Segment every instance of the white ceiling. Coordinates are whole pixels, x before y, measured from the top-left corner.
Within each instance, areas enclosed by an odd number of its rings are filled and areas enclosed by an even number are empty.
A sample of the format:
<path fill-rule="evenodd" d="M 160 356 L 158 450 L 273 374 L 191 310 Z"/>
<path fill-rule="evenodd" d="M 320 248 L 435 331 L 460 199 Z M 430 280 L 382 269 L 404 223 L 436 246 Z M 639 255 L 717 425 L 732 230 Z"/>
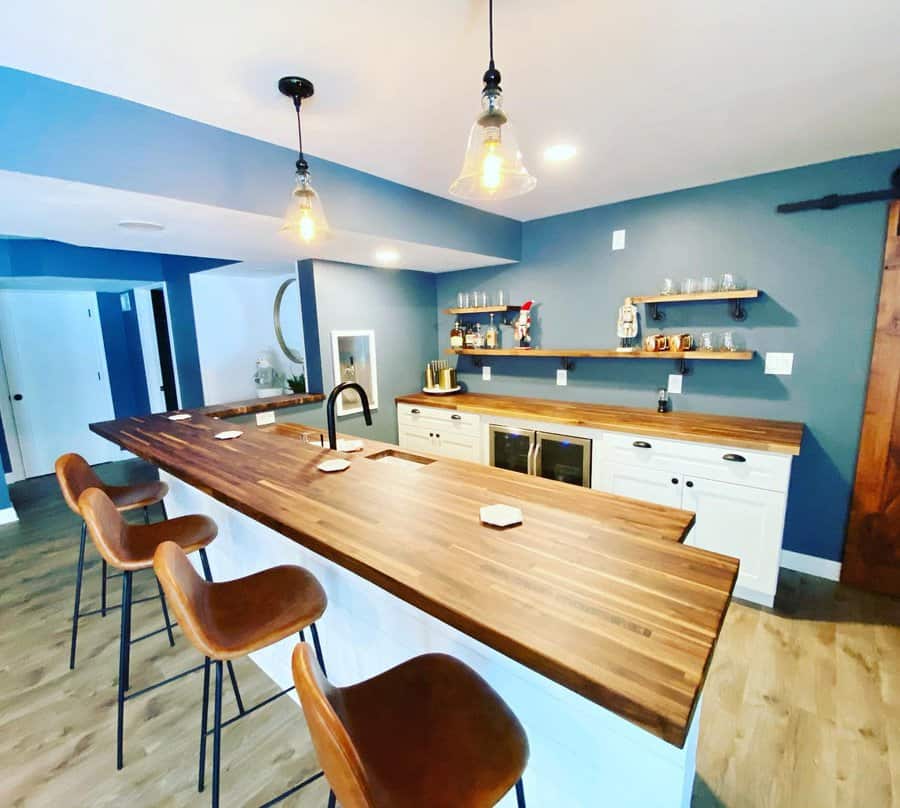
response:
<path fill-rule="evenodd" d="M 512 262 L 508 259 L 349 232 L 339 231 L 306 255 L 299 241 L 280 231 L 282 220 L 278 218 L 145 194 L 39 176 L 0 170 L 0 233 L 7 236 L 50 239 L 82 246 L 249 261 L 271 275 L 268 264 L 290 262 L 309 257 L 377 267 L 376 251 L 388 247 L 396 251 L 399 259 L 390 268 L 440 272 Z M 118 222 L 125 220 L 161 223 L 166 228 L 161 231 L 135 230 L 118 227 Z"/>
<path fill-rule="evenodd" d="M 783 168 L 900 146 L 900 66 L 896 0 L 759 0 L 743 3 L 718 0 L 687 0 L 683 2 L 586 0 L 552 3 L 541 0 L 496 0 L 496 55 L 510 112 L 530 169 L 540 178 L 537 190 L 523 198 L 483 207 L 523 220 L 593 205 Z M 298 73 L 314 80 L 318 92 L 305 109 L 305 142 L 309 152 L 443 196 L 459 168 L 468 129 L 479 106 L 480 77 L 486 66 L 486 0 L 294 1 L 201 0 L 136 3 L 96 0 L 4 3 L 0 50 L 9 65 L 120 96 L 285 146 L 295 146 L 291 106 L 274 87 L 280 75 Z M 544 147 L 562 140 L 576 144 L 580 154 L 568 164 L 546 165 L 541 157 Z"/>

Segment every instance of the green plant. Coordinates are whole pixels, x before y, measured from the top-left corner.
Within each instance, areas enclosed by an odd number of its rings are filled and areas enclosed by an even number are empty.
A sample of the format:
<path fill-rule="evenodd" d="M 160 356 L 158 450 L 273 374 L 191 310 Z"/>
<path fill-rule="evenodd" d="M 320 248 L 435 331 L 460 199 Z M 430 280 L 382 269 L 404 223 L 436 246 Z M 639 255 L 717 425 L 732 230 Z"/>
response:
<path fill-rule="evenodd" d="M 303 374 L 286 377 L 287 384 L 294 394 L 306 393 L 306 382 L 304 373 Z"/>

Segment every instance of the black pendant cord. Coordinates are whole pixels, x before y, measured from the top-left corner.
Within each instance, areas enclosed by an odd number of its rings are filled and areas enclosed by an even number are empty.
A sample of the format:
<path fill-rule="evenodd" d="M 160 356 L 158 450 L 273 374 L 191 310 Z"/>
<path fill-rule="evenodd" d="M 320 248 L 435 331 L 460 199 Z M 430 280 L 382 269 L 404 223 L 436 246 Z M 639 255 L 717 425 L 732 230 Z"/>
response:
<path fill-rule="evenodd" d="M 489 64 L 491 69 L 494 69 L 494 57 L 493 34 L 493 0 L 489 0 L 489 49 L 490 57 Z"/>
<path fill-rule="evenodd" d="M 308 164 L 304 156 L 302 142 L 302 133 L 300 109 L 301 107 L 301 98 L 298 96 L 294 98 L 294 103 L 297 117 L 298 135 L 298 142 L 299 146 L 298 153 L 298 158 L 296 165 L 298 172 L 308 170 Z"/>

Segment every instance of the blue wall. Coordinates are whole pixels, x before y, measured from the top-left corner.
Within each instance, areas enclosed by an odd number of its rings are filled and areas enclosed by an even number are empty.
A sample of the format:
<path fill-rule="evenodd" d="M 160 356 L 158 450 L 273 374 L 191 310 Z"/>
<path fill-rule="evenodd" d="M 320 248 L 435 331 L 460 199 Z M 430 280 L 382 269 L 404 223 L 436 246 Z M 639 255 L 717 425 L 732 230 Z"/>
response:
<path fill-rule="evenodd" d="M 457 290 L 505 288 L 516 302 L 533 296 L 540 302 L 536 332 L 538 347 L 614 347 L 616 312 L 625 296 L 656 293 L 664 276 L 679 278 L 735 272 L 765 292 L 762 299 L 748 303 L 749 318 L 741 326 L 730 319 L 723 304 L 668 305 L 662 330 L 669 332 L 733 329 L 759 356 L 752 362 L 695 362 L 684 382 L 684 394 L 672 397 L 674 409 L 806 422 L 807 432 L 801 455 L 795 460 L 785 537 L 785 548 L 839 561 L 853 480 L 879 288 L 886 223 L 886 203 L 788 215 L 775 214 L 777 203 L 888 186 L 889 173 L 900 163 L 900 150 L 822 164 L 605 206 L 525 223 L 521 265 L 444 274 L 437 278 L 437 308 L 453 306 Z M 459 358 L 461 377 L 472 391 L 653 407 L 658 387 L 665 387 L 675 362 L 620 360 L 580 360 L 569 375 L 569 387 L 554 386 L 558 360 L 492 358 L 493 381 L 485 382 L 467 358 Z M 762 355 L 769 350 L 795 352 L 793 376 L 764 376 Z M 623 228 L 627 230 L 627 249 L 611 253 L 611 232 Z M 451 317 L 440 315 L 439 346 L 448 346 Z M 649 325 L 642 310 L 642 333 L 657 330 Z"/>
<path fill-rule="evenodd" d="M 2 419 L 0 419 L 0 468 L 4 474 L 12 470 L 10 457 L 3 427 Z"/>
<path fill-rule="evenodd" d="M 295 151 L 204 124 L 119 98 L 21 71 L 0 67 L 0 169 L 57 177 L 279 217 L 283 215 L 293 183 Z M 335 228 L 517 260 L 521 247 L 521 223 L 394 183 L 342 165 L 308 156 L 317 189 L 326 201 L 329 223 Z M 285 133 L 291 133 L 293 109 L 283 98 Z M 279 98 L 273 82 L 272 98 Z"/>
<path fill-rule="evenodd" d="M 98 307 L 104 344 L 111 394 L 116 418 L 150 414 L 150 407 L 142 348 L 133 292 L 124 293 L 130 301 L 130 310 L 122 310 L 121 295 L 117 293 L 97 293 Z"/>
<path fill-rule="evenodd" d="M 0 475 L 0 510 L 3 510 L 11 506 L 11 501 L 9 497 L 8 488 L 3 475 Z"/>

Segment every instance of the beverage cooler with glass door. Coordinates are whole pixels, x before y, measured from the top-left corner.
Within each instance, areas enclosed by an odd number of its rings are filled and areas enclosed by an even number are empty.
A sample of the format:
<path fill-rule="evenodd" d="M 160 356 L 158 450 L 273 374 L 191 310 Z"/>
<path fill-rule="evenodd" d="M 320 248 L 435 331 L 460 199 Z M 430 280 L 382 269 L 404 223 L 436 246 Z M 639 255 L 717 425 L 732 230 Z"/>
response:
<path fill-rule="evenodd" d="M 515 471 L 590 488 L 591 480 L 591 439 L 498 425 L 489 425 L 489 462 L 491 466 Z"/>

